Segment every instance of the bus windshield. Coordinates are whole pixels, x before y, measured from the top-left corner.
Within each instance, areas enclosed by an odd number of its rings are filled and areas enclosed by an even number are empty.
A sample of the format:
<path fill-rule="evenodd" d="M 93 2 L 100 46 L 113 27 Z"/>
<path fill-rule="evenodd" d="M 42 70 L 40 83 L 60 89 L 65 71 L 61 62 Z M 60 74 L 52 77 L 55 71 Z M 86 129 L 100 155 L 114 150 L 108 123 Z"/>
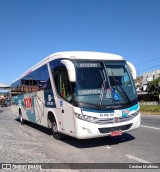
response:
<path fill-rule="evenodd" d="M 131 75 L 128 69 L 128 67 L 125 61 L 80 61 L 75 62 L 76 74 L 76 78 L 75 97 L 75 101 L 81 105 L 78 106 L 87 107 L 87 105 L 91 105 L 99 109 L 117 109 L 121 108 L 128 107 L 137 103 L 137 96 L 136 92 Z"/>

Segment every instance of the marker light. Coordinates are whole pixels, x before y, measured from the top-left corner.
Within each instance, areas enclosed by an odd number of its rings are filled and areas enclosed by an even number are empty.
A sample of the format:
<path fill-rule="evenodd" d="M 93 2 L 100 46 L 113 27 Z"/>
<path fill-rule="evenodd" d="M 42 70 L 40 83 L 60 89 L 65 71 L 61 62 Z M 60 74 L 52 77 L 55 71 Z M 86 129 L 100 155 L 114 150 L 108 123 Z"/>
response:
<path fill-rule="evenodd" d="M 137 111 L 132 114 L 131 115 L 135 117 L 136 116 L 140 113 L 139 108 Z"/>

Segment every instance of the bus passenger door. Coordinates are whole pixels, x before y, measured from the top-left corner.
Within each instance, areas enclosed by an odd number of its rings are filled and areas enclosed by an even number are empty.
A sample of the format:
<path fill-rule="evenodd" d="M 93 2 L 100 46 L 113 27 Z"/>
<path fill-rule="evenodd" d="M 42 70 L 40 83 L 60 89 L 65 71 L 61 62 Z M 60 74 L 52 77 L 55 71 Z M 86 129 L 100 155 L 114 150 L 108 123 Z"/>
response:
<path fill-rule="evenodd" d="M 71 102 L 70 104 L 71 99 L 71 95 L 70 82 L 68 78 L 68 75 L 67 70 L 64 66 L 62 67 L 58 67 L 58 69 L 53 72 L 55 73 L 53 73 L 55 85 L 58 95 L 59 99 L 58 97 L 57 107 L 60 108 L 60 112 L 62 121 L 60 129 L 63 132 L 69 135 L 75 135 L 75 125 L 73 109 Z"/>
<path fill-rule="evenodd" d="M 59 82 L 60 80 L 59 85 L 60 83 L 59 88 L 60 88 L 59 93 L 62 98 L 60 101 L 60 105 L 62 116 L 62 121 L 63 131 L 70 135 L 75 135 L 75 131 L 74 114 L 72 104 L 70 103 L 71 99 L 71 93 L 70 82 L 68 78 L 68 76 L 67 69 L 65 68 L 63 69 L 61 69 L 59 75 Z"/>
<path fill-rule="evenodd" d="M 75 130 L 74 115 L 72 105 L 67 102 L 63 100 L 60 100 L 61 111 L 62 119 L 62 131 L 67 134 L 72 135 L 74 136 L 75 134 Z"/>

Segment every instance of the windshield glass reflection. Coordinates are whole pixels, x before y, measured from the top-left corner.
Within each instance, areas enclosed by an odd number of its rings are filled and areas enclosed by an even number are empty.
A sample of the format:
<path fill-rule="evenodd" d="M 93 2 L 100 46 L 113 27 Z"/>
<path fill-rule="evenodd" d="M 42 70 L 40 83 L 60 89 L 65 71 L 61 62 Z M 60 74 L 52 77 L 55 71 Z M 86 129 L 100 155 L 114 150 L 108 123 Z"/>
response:
<path fill-rule="evenodd" d="M 110 62 L 102 61 L 104 62 L 85 62 L 79 61 L 81 62 L 75 62 L 76 72 L 76 79 L 75 100 L 80 103 L 89 104 L 95 105 L 96 107 L 100 107 L 112 105 L 117 105 L 124 104 L 131 105 L 134 100 L 138 98 L 137 97 L 133 82 L 129 72 L 125 61 L 121 61 L 115 62 L 114 61 Z"/>

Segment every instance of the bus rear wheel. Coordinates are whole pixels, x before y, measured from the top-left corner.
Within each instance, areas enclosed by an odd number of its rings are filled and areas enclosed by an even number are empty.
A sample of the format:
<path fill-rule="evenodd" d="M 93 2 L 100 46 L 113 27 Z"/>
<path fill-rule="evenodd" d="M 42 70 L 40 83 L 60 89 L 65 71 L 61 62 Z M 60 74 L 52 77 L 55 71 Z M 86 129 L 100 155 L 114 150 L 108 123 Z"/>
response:
<path fill-rule="evenodd" d="M 54 119 L 53 118 L 52 125 L 52 134 L 55 139 L 60 140 L 64 138 L 64 135 L 60 133 L 59 133 L 56 120 Z"/>
<path fill-rule="evenodd" d="M 21 110 L 19 110 L 19 119 L 22 126 L 24 123 L 24 121 Z"/>

